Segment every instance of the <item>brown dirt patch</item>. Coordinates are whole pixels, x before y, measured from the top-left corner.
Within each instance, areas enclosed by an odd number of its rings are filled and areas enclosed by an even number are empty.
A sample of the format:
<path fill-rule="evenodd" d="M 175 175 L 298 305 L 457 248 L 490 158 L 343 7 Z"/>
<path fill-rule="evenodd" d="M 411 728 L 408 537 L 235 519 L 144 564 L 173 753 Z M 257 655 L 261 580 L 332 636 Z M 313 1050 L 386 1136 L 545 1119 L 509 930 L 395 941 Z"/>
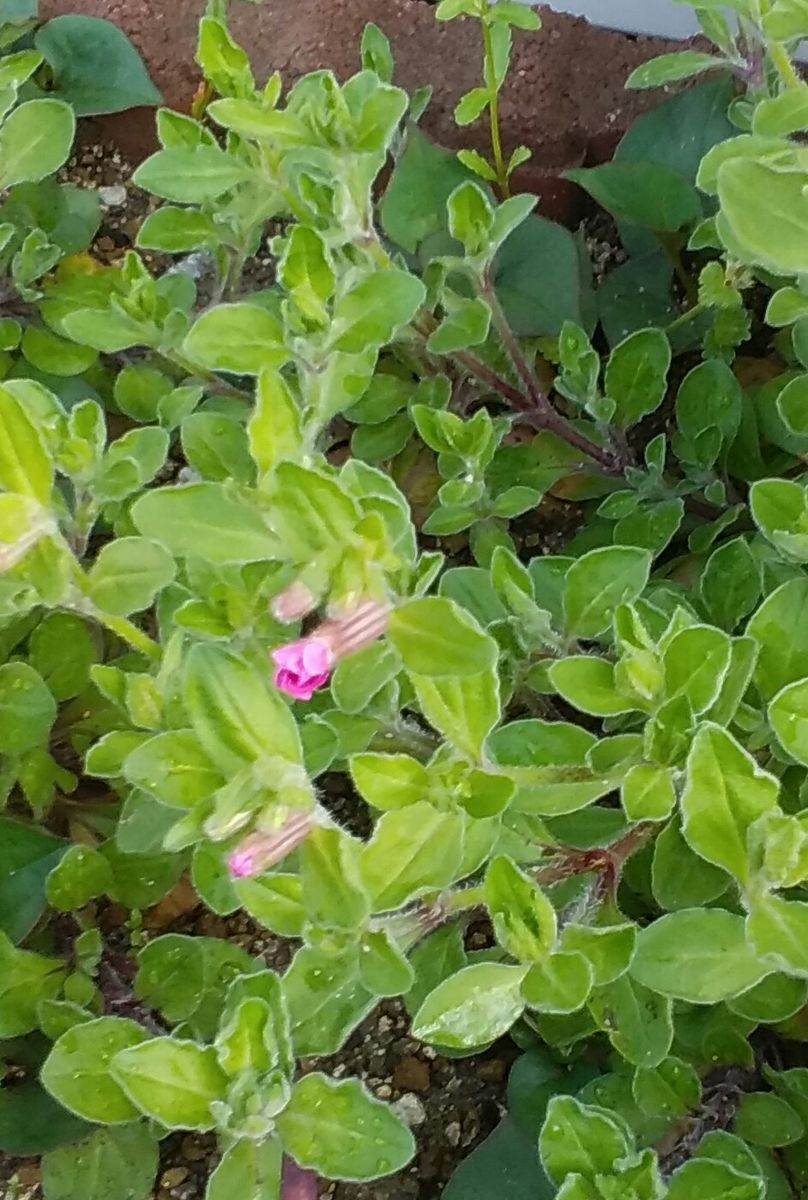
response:
<path fill-rule="evenodd" d="M 396 80 L 409 90 L 428 83 L 434 87 L 433 101 L 423 123 L 427 133 L 448 147 L 475 143 L 470 130 L 457 131 L 451 115 L 459 96 L 479 82 L 480 50 L 477 23 L 464 19 L 438 24 L 431 5 L 415 0 L 300 0 L 292 5 L 269 0 L 262 5 L 234 4 L 231 17 L 232 32 L 250 51 L 259 78 L 278 68 L 287 85 L 309 70 L 330 66 L 343 79 L 357 70 L 360 32 L 368 21 L 375 21 L 390 38 L 396 59 Z M 658 93 L 625 93 L 624 82 L 631 68 L 677 43 L 607 31 L 539 5 L 545 26 L 539 34 L 515 34 L 513 66 L 503 98 L 502 113 L 507 143 L 529 145 L 539 167 L 558 167 L 606 157 L 634 117 L 659 99 Z M 204 9 L 203 0 L 176 0 L 168 6 L 163 0 L 42 0 L 40 9 L 43 19 L 71 11 L 107 17 L 121 26 L 138 46 L 167 105 L 187 111 L 200 74 L 193 60 L 198 20 Z M 153 117 L 149 110 L 137 110 L 100 122 L 122 149 L 137 159 L 153 146 Z"/>

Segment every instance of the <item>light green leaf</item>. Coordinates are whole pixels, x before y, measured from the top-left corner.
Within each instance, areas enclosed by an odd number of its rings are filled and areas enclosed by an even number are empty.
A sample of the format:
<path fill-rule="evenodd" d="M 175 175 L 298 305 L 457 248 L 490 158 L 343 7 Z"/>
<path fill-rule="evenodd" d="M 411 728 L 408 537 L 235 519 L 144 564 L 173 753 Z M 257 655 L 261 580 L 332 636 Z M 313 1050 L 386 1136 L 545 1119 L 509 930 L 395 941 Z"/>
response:
<path fill-rule="evenodd" d="M 170 1129 L 177 1128 L 205 1130 L 213 1128 L 214 1120 L 211 1114 L 211 1103 L 225 1099 L 228 1080 L 218 1063 L 215 1048 L 166 1037 L 158 1037 L 119 1051 L 112 1060 L 112 1075 L 139 1111 Z"/>
<path fill-rule="evenodd" d="M 808 578 L 794 578 L 783 584 L 768 596 L 751 618 L 746 633 L 758 642 L 760 649 L 755 674 L 755 681 L 764 699 L 770 699 L 786 685 L 808 676 Z"/>
<path fill-rule="evenodd" d="M 489 864 L 485 879 L 485 902 L 492 919 L 496 939 L 510 955 L 522 961 L 538 961 L 544 958 L 554 949 L 556 941 L 556 916 L 554 908 L 539 886 L 518 868 L 512 860 L 503 856 L 497 856 Z"/>
<path fill-rule="evenodd" d="M 591 992 L 593 981 L 592 970 L 586 958 L 578 952 L 564 950 L 550 954 L 540 962 L 532 964 L 522 984 L 522 994 L 528 1006 L 538 1012 L 561 1015 L 575 1012 L 583 1006 Z"/>
<path fill-rule="evenodd" d="M 755 107 L 752 128 L 753 133 L 759 136 L 776 138 L 796 133 L 808 127 L 808 88 L 803 84 L 798 87 L 781 92 L 780 95 L 764 99 Z"/>
<path fill-rule="evenodd" d="M 633 962 L 629 973 L 625 973 L 612 983 L 595 991 L 590 1000 L 589 1007 L 593 1017 L 607 1034 L 613 1046 L 624 1059 L 638 1067 L 655 1067 L 669 1054 L 673 1038 L 672 1004 L 667 996 L 658 994 L 658 989 L 645 987 L 633 977 Z"/>
<path fill-rule="evenodd" d="M 305 912 L 302 902 L 302 888 L 299 876 L 276 872 L 262 877 L 237 880 L 234 885 L 237 896 L 247 912 L 261 925 L 285 937 L 301 937 L 305 919 Z"/>
<path fill-rule="evenodd" d="M 260 375 L 263 370 L 281 367 L 290 356 L 283 344 L 283 331 L 278 319 L 266 309 L 256 304 L 242 302 L 219 305 L 208 310 L 198 317 L 185 339 L 182 350 L 191 360 L 211 370 L 227 371 L 243 375 Z"/>
<path fill-rule="evenodd" d="M 42 1083 L 55 1099 L 81 1118 L 103 1124 L 122 1124 L 134 1120 L 140 1113 L 119 1085 L 111 1070 L 111 1064 L 118 1053 L 145 1042 L 148 1036 L 145 1030 L 134 1021 L 104 1015 L 95 1020 L 74 1026 L 57 1040 L 43 1066 L 41 1075 Z"/>
<path fill-rule="evenodd" d="M 435 676 L 412 675 L 411 679 L 421 711 L 429 723 L 442 734 L 451 745 L 474 761 L 480 761 L 485 740 L 499 721 L 501 713 L 499 678 L 495 668 L 476 674 L 445 677 Z"/>
<path fill-rule="evenodd" d="M 493 762 L 501 768 L 501 772 L 517 784 L 517 792 L 511 806 L 514 811 L 549 816 L 559 816 L 578 811 L 614 789 L 622 775 L 601 773 L 592 769 L 587 756 L 597 740 L 593 735 L 579 726 L 557 721 L 526 720 L 512 722 L 495 731 L 488 740 L 488 752 Z"/>
<path fill-rule="evenodd" d="M 651 555 L 645 550 L 634 547 L 610 546 L 590 551 L 574 562 L 567 573 L 564 595 L 564 608 L 566 628 L 570 636 L 585 639 L 596 638 L 608 629 L 614 611 L 620 604 L 629 603 L 638 597 L 646 585 L 650 571 Z"/>
<path fill-rule="evenodd" d="M 378 995 L 367 990 L 361 979 L 357 954 L 354 946 L 340 955 L 303 945 L 295 955 L 291 965 L 283 978 L 283 990 L 290 1015 L 292 1035 L 297 1056 L 335 1054 L 342 1046 L 351 1032 L 378 1002 Z"/>
<path fill-rule="evenodd" d="M 370 911 L 370 899 L 362 881 L 359 863 L 359 851 L 361 844 L 337 827 L 330 828 L 318 826 L 311 830 L 300 850 L 300 872 L 307 917 L 316 926 L 355 930 L 363 927 Z"/>
<path fill-rule="evenodd" d="M 804 978 L 808 978 L 808 904 L 801 901 L 792 901 L 768 893 L 755 898 L 751 905 L 747 921 L 747 932 L 753 948 L 763 959 L 769 970 L 775 969 Z"/>
<path fill-rule="evenodd" d="M 144 1122 L 134 1122 L 123 1126 L 96 1130 L 79 1142 L 52 1150 L 43 1157 L 41 1165 L 43 1194 L 49 1200 L 107 1200 L 114 1196 L 135 1200 L 148 1200 L 157 1174 L 159 1145 L 154 1134 Z"/>
<path fill-rule="evenodd" d="M 575 951 L 583 956 L 592 968 L 594 985 L 598 987 L 614 982 L 628 969 L 634 952 L 637 929 L 632 923 L 608 926 L 594 926 L 569 923 L 564 926 L 559 947 L 566 951 Z"/>
<path fill-rule="evenodd" d="M 249 486 L 255 482 L 255 465 L 251 457 L 244 423 L 239 419 L 218 413 L 202 411 L 190 414 L 183 419 L 181 426 L 181 441 L 184 454 L 189 465 L 204 479 L 223 481 L 230 479 Z"/>
<path fill-rule="evenodd" d="M 725 1163 L 706 1159 L 699 1159 L 684 1163 L 674 1172 L 670 1179 L 666 1200 L 692 1200 L 697 1197 L 701 1200 L 761 1200 L 764 1194 L 763 1180 L 742 1173 Z"/>
<path fill-rule="evenodd" d="M 726 633 L 707 625 L 692 625 L 673 636 L 667 643 L 663 655 L 666 699 L 671 700 L 681 695 L 687 698 L 696 716 L 710 708 L 717 698 L 730 665 L 731 653 L 731 640 Z"/>
<path fill-rule="evenodd" d="M 12 111 L 0 127 L 0 191 L 23 182 L 38 182 L 59 169 L 68 157 L 75 132 L 75 116 L 69 105 L 58 99 L 37 99 L 24 102 Z"/>
<path fill-rule="evenodd" d="M 105 894 L 112 886 L 112 872 L 106 859 L 92 847 L 74 844 L 67 851 L 51 872 L 46 883 L 46 896 L 49 904 L 60 911 L 69 912 L 83 908 L 92 898 Z"/>
<path fill-rule="evenodd" d="M 667 385 L 667 375 L 671 360 L 671 351 L 667 336 L 660 330 L 651 328 L 635 331 L 613 349 L 605 370 L 605 394 L 616 404 L 613 421 L 622 428 L 627 428 L 658 408 L 664 397 Z"/>
<path fill-rule="evenodd" d="M 0 386 L 0 484 L 6 491 L 32 497 L 44 506 L 49 504 L 54 476 L 53 465 L 42 436 L 34 420 L 21 401 L 6 388 Z"/>
<path fill-rule="evenodd" d="M 572 655 L 551 663 L 548 672 L 549 680 L 562 697 L 581 711 L 594 716 L 613 716 L 634 710 L 632 702 L 619 692 L 615 685 L 615 668 L 613 663 L 598 657 L 586 655 Z"/>
<path fill-rule="evenodd" d="M 90 597 L 93 603 L 104 612 L 122 616 L 148 608 L 152 604 L 157 593 L 173 581 L 176 573 L 174 558 L 159 542 L 140 537 L 121 537 L 103 546 L 89 573 Z"/>
<path fill-rule="evenodd" d="M 41 1000 L 53 998 L 58 994 L 64 981 L 63 961 L 33 952 L 15 948 L 6 934 L 0 931 L 0 1039 L 17 1037 L 28 1033 L 36 1028 L 38 1021 L 38 1005 Z"/>
<path fill-rule="evenodd" d="M 676 794 L 672 773 L 669 769 L 649 764 L 634 764 L 627 773 L 623 782 L 621 792 L 621 799 L 626 816 L 632 821 L 642 821 L 646 820 L 661 821 L 668 818 L 676 802 Z"/>
<path fill-rule="evenodd" d="M 429 776 L 425 767 L 415 759 L 405 754 L 388 755 L 377 753 L 361 753 L 352 756 L 349 765 L 352 779 L 362 798 L 375 807 L 384 811 L 406 807 L 426 798 L 429 787 Z"/>
<path fill-rule="evenodd" d="M 45 742 L 56 717 L 57 709 L 56 701 L 40 675 L 27 662 L 7 662 L 0 667 L 0 753 L 19 755 L 35 748 Z"/>
<path fill-rule="evenodd" d="M 426 296 L 426 290 L 422 282 L 408 272 L 398 268 L 389 268 L 364 277 L 335 302 L 332 316 L 330 345 L 332 349 L 349 353 L 361 353 L 371 346 L 383 346 L 390 342 L 398 331 L 415 316 Z"/>
<path fill-rule="evenodd" d="M 270 690 L 261 671 L 221 647 L 199 643 L 192 647 L 186 663 L 185 678 L 185 702 L 195 732 L 204 750 L 225 774 L 236 771 L 247 762 L 252 762 L 266 755 L 276 756 L 299 764 L 302 753 L 297 726 L 288 707 L 276 692 Z"/>
<path fill-rule="evenodd" d="M 217 145 L 200 144 L 195 146 L 176 146 L 158 151 L 138 167 L 133 176 L 133 182 L 138 186 L 166 200 L 192 204 L 214 201 L 252 176 L 252 171 L 244 162 L 220 149 Z"/>
<path fill-rule="evenodd" d="M 422 1004 L 413 1021 L 413 1035 L 424 1041 L 451 1048 L 469 1049 L 485 1045 L 504 1035 L 521 1015 L 526 1004 L 521 994 L 521 985 L 528 968 L 494 963 L 480 963 L 465 968 L 438 985 Z"/>
<path fill-rule="evenodd" d="M 477 675 L 497 665 L 498 651 L 495 641 L 484 633 L 472 616 L 452 601 L 443 597 L 425 597 L 410 601 L 391 613 L 388 636 L 400 655 L 406 670 L 423 677 Z"/>
<path fill-rule="evenodd" d="M 579 1175 L 591 1182 L 598 1176 L 611 1174 L 615 1161 L 624 1158 L 632 1148 L 623 1127 L 606 1109 L 581 1104 L 575 1097 L 559 1095 L 552 1098 L 547 1108 L 547 1115 L 539 1137 L 539 1151 L 544 1170 L 554 1184 L 561 1185 L 568 1176 Z"/>
<path fill-rule="evenodd" d="M 695 1004 L 710 1004 L 734 997 L 754 986 L 770 971 L 746 941 L 743 917 L 718 909 L 687 909 L 661 917 L 640 931 L 635 955 L 630 970 L 632 976 L 651 991 Z"/>
<path fill-rule="evenodd" d="M 354 1180 L 371 1179 L 402 1169 L 410 1160 L 415 1152 L 415 1143 L 409 1130 L 387 1106 L 373 1097 L 359 1080 L 334 1081 L 317 1072 L 305 1076 L 295 1084 L 289 1104 L 277 1118 L 277 1125 L 284 1147 L 301 1166 L 314 1169 L 329 1178 Z"/>
<path fill-rule="evenodd" d="M 634 69 L 629 76 L 625 86 L 632 89 L 642 89 L 662 86 L 698 75 L 710 70 L 726 68 L 721 58 L 715 55 L 691 50 L 685 50 L 660 55 Z"/>
<path fill-rule="evenodd" d="M 761 589 L 758 565 L 746 539 L 737 538 L 718 547 L 709 557 L 700 580 L 701 594 L 715 623 L 729 632 L 733 631 L 742 619 L 752 612 L 759 599 Z"/>
<path fill-rule="evenodd" d="M 804 237 L 806 214 L 804 190 L 808 176 L 795 161 L 791 169 L 782 169 L 778 162 L 739 156 L 726 159 L 717 169 L 717 187 L 721 208 L 718 224 L 719 233 L 725 244 L 731 243 L 732 252 L 740 254 L 746 262 L 788 277 L 808 271 L 808 257 Z"/>
<path fill-rule="evenodd" d="M 123 775 L 132 784 L 151 792 L 164 803 L 179 808 L 189 808 L 208 797 L 224 784 L 224 779 L 201 747 L 198 739 L 191 730 L 176 729 L 142 740 L 127 754 L 123 766 Z"/>
<path fill-rule="evenodd" d="M 209 1179 L 204 1200 L 233 1200 L 234 1196 L 241 1200 L 279 1200 L 281 1186 L 282 1164 L 282 1147 L 275 1137 L 258 1142 L 245 1138 L 236 1142 L 227 1149 Z"/>
<path fill-rule="evenodd" d="M 199 1005 L 204 986 L 205 964 L 204 955 L 200 945 L 192 936 L 170 933 L 156 938 L 144 946 L 138 954 L 138 969 L 133 990 L 137 998 L 162 1013 L 169 1022 L 177 1023 L 190 1017 Z"/>
<path fill-rule="evenodd" d="M 415 973 L 406 956 L 396 943 L 390 933 L 384 930 L 371 930 L 363 936 L 360 952 L 360 972 L 362 981 L 368 990 L 380 996 L 389 997 L 404 995 L 409 992 L 414 983 Z"/>
<path fill-rule="evenodd" d="M 730 872 L 743 886 L 749 881 L 747 838 L 749 828 L 758 817 L 776 807 L 779 788 L 776 778 L 763 770 L 729 733 L 714 725 L 705 723 L 699 729 L 688 757 L 686 785 L 681 800 L 684 836 L 695 851 L 709 862 Z"/>
<path fill-rule="evenodd" d="M 781 744 L 796 760 L 804 765 L 808 765 L 808 679 L 800 680 L 785 687 L 772 698 L 768 710 L 768 719 Z"/>
<path fill-rule="evenodd" d="M 453 880 L 460 865 L 464 824 L 461 815 L 450 812 L 440 812 L 424 800 L 408 807 L 387 812 L 382 815 L 360 857 L 361 877 L 372 898 L 374 911 L 393 910 L 428 890 L 439 890 Z"/>
<path fill-rule="evenodd" d="M 263 370 L 258 379 L 255 407 L 247 425 L 247 432 L 251 454 L 261 474 L 268 472 L 284 459 L 296 460 L 302 449 L 301 416 L 299 407 L 282 375 L 277 370 Z"/>
<path fill-rule="evenodd" d="M 132 507 L 131 515 L 137 529 L 144 536 L 160 543 L 177 557 L 199 557 L 216 564 L 239 563 L 271 560 L 278 556 L 281 547 L 261 515 L 224 484 L 209 482 L 153 490 L 140 497 Z"/>
<path fill-rule="evenodd" d="M 647 1115 L 664 1117 L 668 1119 L 679 1118 L 697 1109 L 701 1096 L 701 1087 L 698 1075 L 692 1066 L 678 1058 L 668 1057 L 653 1067 L 639 1067 L 635 1072 L 632 1087 L 634 1097 L 638 1105 Z"/>

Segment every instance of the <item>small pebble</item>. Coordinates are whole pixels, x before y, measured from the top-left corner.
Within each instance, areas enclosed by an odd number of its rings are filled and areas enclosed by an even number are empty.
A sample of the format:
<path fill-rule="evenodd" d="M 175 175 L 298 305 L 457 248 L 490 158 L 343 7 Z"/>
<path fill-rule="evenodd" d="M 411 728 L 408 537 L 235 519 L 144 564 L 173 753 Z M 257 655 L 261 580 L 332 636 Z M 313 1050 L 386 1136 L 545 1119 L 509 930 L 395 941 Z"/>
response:
<path fill-rule="evenodd" d="M 206 1158 L 208 1152 L 207 1148 L 191 1135 L 184 1137 L 181 1144 L 182 1156 L 190 1162 L 200 1161 Z"/>
<path fill-rule="evenodd" d="M 427 1063 L 412 1055 L 405 1058 L 397 1064 L 393 1077 L 393 1086 L 399 1089 L 418 1092 L 426 1092 L 430 1085 L 430 1069 Z"/>
<path fill-rule="evenodd" d="M 421 1125 L 426 1119 L 426 1111 L 422 1102 L 414 1093 L 404 1093 L 392 1106 L 393 1110 L 405 1124 L 411 1127 Z"/>
<path fill-rule="evenodd" d="M 459 1145 L 461 1133 L 461 1127 L 459 1121 L 452 1121 L 445 1126 L 445 1137 L 450 1146 L 455 1147 Z"/>
<path fill-rule="evenodd" d="M 115 185 L 98 187 L 98 194 L 100 202 L 107 208 L 115 208 L 124 206 L 127 202 L 128 194 L 126 188 L 122 185 L 119 184 Z"/>
<path fill-rule="evenodd" d="M 163 1172 L 160 1178 L 160 1183 L 162 1187 L 167 1188 L 175 1187 L 185 1181 L 189 1174 L 188 1168 L 183 1167 L 172 1167 Z"/>

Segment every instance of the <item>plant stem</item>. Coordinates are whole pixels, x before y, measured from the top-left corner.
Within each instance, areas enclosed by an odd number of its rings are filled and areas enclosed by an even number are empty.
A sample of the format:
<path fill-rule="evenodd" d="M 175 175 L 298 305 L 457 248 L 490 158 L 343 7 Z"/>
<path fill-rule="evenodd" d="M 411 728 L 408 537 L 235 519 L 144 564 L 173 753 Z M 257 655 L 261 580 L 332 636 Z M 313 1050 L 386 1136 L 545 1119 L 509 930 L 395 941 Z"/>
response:
<path fill-rule="evenodd" d="M 109 614 L 97 609 L 92 608 L 88 614 L 100 624 L 118 637 L 127 642 L 136 650 L 152 661 L 158 661 L 161 656 L 160 646 L 143 631 L 127 618 Z"/>
<path fill-rule="evenodd" d="M 802 87 L 802 82 L 786 49 L 781 42 L 770 43 L 769 50 L 773 62 L 783 83 L 788 90 L 798 89 Z"/>
<path fill-rule="evenodd" d="M 529 418 L 534 427 L 547 430 L 574 446 L 612 473 L 622 473 L 623 464 L 619 456 L 598 445 L 579 431 L 552 406 L 547 395 L 541 388 L 509 324 L 490 278 L 485 277 L 479 285 L 480 295 L 491 308 L 492 322 L 525 388 L 526 396 L 517 393 L 518 399 L 513 401 Z"/>
<path fill-rule="evenodd" d="M 680 284 L 689 303 L 694 307 L 698 299 L 696 285 L 684 266 L 681 259 L 681 240 L 676 234 L 672 234 L 662 231 L 656 231 L 655 235 L 658 242 L 670 261 L 674 273 Z"/>
<path fill-rule="evenodd" d="M 491 89 L 491 97 L 488 104 L 490 131 L 492 150 L 498 185 L 504 197 L 508 198 L 510 194 L 507 167 L 503 156 L 499 115 L 498 92 L 495 82 Z M 490 27 L 484 17 L 481 22 L 486 64 L 486 76 L 493 81 L 495 77 L 493 46 Z"/>
<path fill-rule="evenodd" d="M 678 316 L 665 327 L 664 332 L 670 334 L 699 316 L 705 311 L 705 306 L 700 303 L 697 303 Z"/>

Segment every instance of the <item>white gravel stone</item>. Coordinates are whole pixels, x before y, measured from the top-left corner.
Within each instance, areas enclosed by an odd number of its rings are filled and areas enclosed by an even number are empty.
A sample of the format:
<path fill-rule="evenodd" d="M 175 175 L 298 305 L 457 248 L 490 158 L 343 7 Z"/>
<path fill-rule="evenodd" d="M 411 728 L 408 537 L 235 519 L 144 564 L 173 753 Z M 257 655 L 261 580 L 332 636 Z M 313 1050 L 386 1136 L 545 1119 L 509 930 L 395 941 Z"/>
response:
<path fill-rule="evenodd" d="M 413 1093 L 404 1093 L 392 1106 L 393 1111 L 397 1114 L 404 1123 L 411 1127 L 422 1125 L 426 1118 L 426 1112 L 422 1101 Z"/>
<path fill-rule="evenodd" d="M 127 189 L 122 185 L 114 185 L 112 186 L 103 186 L 98 189 L 98 195 L 101 202 L 106 208 L 114 208 L 123 207 L 127 201 Z"/>

